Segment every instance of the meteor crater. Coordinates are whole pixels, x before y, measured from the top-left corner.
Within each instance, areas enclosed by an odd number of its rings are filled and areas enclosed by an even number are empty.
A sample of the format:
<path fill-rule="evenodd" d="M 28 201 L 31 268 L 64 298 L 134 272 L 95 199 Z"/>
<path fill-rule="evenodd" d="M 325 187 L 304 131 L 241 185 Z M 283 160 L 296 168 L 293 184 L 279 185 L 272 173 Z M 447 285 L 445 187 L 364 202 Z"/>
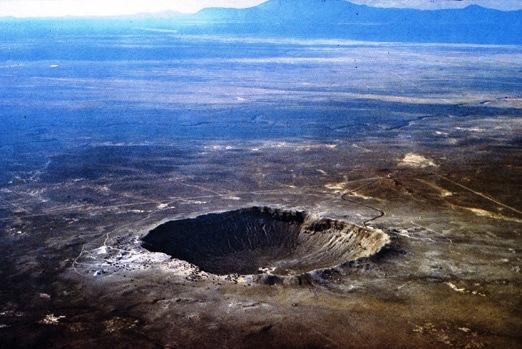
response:
<path fill-rule="evenodd" d="M 381 250 L 389 241 L 389 236 L 379 230 L 357 226 L 343 221 L 326 218 L 318 218 L 305 212 L 285 210 L 267 207 L 251 207 L 232 211 L 208 214 L 193 218 L 170 221 L 159 226 L 149 232 L 143 239 L 143 246 L 150 251 L 166 253 L 174 258 L 184 260 L 195 265 L 205 272 L 219 275 L 236 274 L 260 274 L 268 272 L 275 275 L 298 275 L 320 269 L 332 268 L 357 259 L 372 256 Z"/>

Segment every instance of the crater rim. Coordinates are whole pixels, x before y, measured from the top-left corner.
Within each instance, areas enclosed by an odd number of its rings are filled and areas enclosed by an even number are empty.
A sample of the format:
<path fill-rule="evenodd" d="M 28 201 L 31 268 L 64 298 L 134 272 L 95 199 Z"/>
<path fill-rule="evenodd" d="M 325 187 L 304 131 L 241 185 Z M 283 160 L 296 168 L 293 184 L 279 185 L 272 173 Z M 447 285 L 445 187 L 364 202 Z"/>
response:
<path fill-rule="evenodd" d="M 232 210 L 206 213 L 194 217 L 180 218 L 165 221 L 148 231 L 141 239 L 141 246 L 151 252 L 165 253 L 175 259 L 187 262 L 206 273 L 221 276 L 231 275 L 252 276 L 256 278 L 282 279 L 292 277 L 310 276 L 320 271 L 331 270 L 362 258 L 367 258 L 377 254 L 390 243 L 390 236 L 379 229 L 360 226 L 346 221 L 313 214 L 306 211 L 270 206 L 248 206 Z"/>

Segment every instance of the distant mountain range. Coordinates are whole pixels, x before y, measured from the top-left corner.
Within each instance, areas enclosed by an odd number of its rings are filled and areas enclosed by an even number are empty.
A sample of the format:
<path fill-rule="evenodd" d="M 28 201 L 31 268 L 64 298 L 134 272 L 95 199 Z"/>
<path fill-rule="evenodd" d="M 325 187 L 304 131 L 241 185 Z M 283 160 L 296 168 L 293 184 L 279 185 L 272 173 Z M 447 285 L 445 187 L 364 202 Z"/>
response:
<path fill-rule="evenodd" d="M 522 11 L 502 11 L 484 8 L 479 6 L 469 6 L 462 9 L 424 10 L 389 8 L 379 8 L 359 5 L 343 0 L 271 0 L 255 7 L 243 9 L 219 8 L 209 8 L 192 15 L 183 15 L 172 13 L 103 19 L 47 19 L 47 23 L 69 27 L 81 25 L 93 28 L 92 22 L 97 22 L 107 28 L 144 27 L 163 29 L 173 29 L 181 33 L 200 34 L 221 34 L 300 37 L 311 38 L 338 38 L 360 40 L 410 42 L 476 43 L 485 44 L 522 44 Z M 15 21 L 19 28 L 23 21 Z M 39 21 L 31 20 L 32 25 Z"/>
<path fill-rule="evenodd" d="M 514 44 L 522 44 L 522 11 L 513 11 L 507 12 L 484 8 L 479 6 L 470 6 L 463 9 L 427 10 L 388 8 L 378 8 L 354 4 L 344 0 L 271 0 L 258 6 L 245 9 L 231 9 L 217 8 L 205 9 L 192 16 L 191 20 L 203 23 L 217 31 L 228 31 L 259 34 L 323 37 L 336 37 L 366 40 L 393 41 L 447 42 Z"/>

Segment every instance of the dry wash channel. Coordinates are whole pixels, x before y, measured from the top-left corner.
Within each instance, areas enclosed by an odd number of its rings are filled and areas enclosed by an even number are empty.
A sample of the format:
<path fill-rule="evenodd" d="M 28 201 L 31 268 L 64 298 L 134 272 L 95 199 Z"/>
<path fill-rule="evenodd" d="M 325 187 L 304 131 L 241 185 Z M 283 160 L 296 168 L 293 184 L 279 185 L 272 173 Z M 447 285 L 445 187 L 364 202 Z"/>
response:
<path fill-rule="evenodd" d="M 264 207 L 253 207 L 227 212 L 204 215 L 196 218 L 171 221 L 161 225 L 149 232 L 143 239 L 143 246 L 150 251 L 166 253 L 175 258 L 187 261 L 207 272 L 220 275 L 233 274 L 257 274 L 267 271 L 279 275 L 297 275 L 315 270 L 333 267 L 356 259 L 373 255 L 389 242 L 389 237 L 381 231 L 352 225 L 348 223 L 327 218 L 317 219 L 303 212 L 289 211 Z"/>

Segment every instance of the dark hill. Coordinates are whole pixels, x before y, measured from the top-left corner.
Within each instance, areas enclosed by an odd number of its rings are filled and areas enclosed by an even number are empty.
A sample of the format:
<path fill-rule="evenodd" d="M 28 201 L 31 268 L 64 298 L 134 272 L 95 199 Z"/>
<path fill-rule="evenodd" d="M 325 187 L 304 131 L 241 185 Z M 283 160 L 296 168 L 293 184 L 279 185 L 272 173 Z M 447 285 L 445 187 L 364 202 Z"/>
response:
<path fill-rule="evenodd" d="M 204 23 L 214 31 L 286 36 L 335 37 L 368 40 L 389 41 L 452 42 L 513 44 L 522 42 L 522 11 L 501 11 L 475 6 L 470 6 L 463 9 L 427 10 L 380 8 L 358 5 L 342 0 L 271 0 L 256 7 L 241 9 L 212 8 L 203 10 L 190 17 L 193 21 Z"/>

